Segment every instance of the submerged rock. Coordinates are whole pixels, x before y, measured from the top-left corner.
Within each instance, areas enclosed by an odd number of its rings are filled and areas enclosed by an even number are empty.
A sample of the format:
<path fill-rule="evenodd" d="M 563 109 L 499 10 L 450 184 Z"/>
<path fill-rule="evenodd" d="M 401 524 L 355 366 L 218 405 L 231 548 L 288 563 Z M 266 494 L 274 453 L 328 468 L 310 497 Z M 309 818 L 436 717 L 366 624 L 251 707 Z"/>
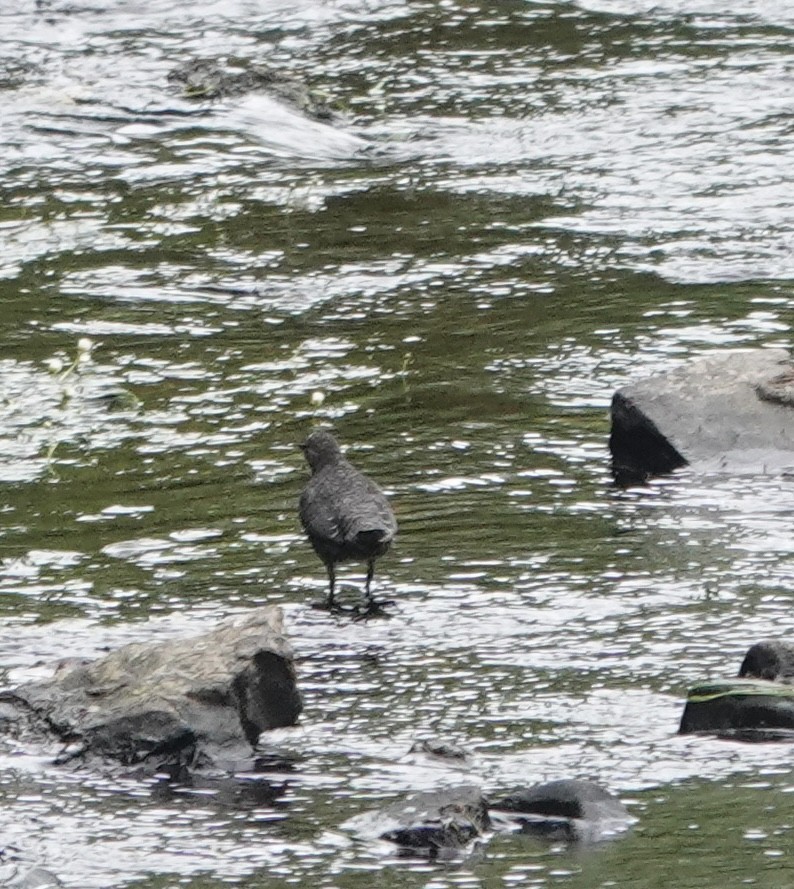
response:
<path fill-rule="evenodd" d="M 443 761 L 452 761 L 458 763 L 466 762 L 470 757 L 466 750 L 457 744 L 440 739 L 423 739 L 415 741 L 409 749 L 409 753 L 425 754 L 430 757 Z"/>
<path fill-rule="evenodd" d="M 14 889 L 53 889 L 64 885 L 56 876 L 46 869 L 39 867 L 35 867 L 17 876 L 10 882 L 3 884 Z"/>
<path fill-rule="evenodd" d="M 605 839 L 627 830 L 634 820 L 621 801 L 600 785 L 589 781 L 574 779 L 561 779 L 517 790 L 491 804 L 492 811 L 506 814 L 508 820 L 522 832 L 549 839 L 583 842 L 592 842 Z"/>
<path fill-rule="evenodd" d="M 366 839 L 390 840 L 402 849 L 434 858 L 468 850 L 476 840 L 485 839 L 494 831 L 519 831 L 546 839 L 585 842 L 603 841 L 626 831 L 636 819 L 630 815 L 622 802 L 599 785 L 588 781 L 565 779 L 519 789 L 489 803 L 478 786 L 468 785 L 451 787 L 436 791 L 412 794 L 378 811 L 357 816 L 343 825 Z"/>
<path fill-rule="evenodd" d="M 128 644 L 100 660 L 65 664 L 52 679 L 31 683 L 3 693 L 0 727 L 10 733 L 33 733 L 33 737 L 56 737 L 66 745 L 61 761 L 93 755 L 129 765 L 151 763 L 153 769 L 177 770 L 182 766 L 218 765 L 251 758 L 260 732 L 294 724 L 301 710 L 291 649 L 283 633 L 281 610 L 266 606 L 223 623 L 203 636 L 164 642 Z"/>
<path fill-rule="evenodd" d="M 788 352 L 781 349 L 746 349 L 714 352 L 668 373 L 656 375 L 629 385 L 615 393 L 612 400 L 610 445 L 613 473 L 618 484 L 634 484 L 688 465 L 698 470 L 728 472 L 780 472 L 794 466 L 794 373 Z"/>
<path fill-rule="evenodd" d="M 465 785 L 412 794 L 378 811 L 353 818 L 345 826 L 366 838 L 387 840 L 401 847 L 432 858 L 464 849 L 487 830 L 490 824 L 485 797 L 477 786 Z"/>
<path fill-rule="evenodd" d="M 16 889 L 53 889 L 64 885 L 55 874 L 41 865 L 35 864 L 29 860 L 27 854 L 16 846 L 4 845 L 0 847 L 0 886 Z"/>
<path fill-rule="evenodd" d="M 275 71 L 264 64 L 252 63 L 240 60 L 224 61 L 201 59 L 191 59 L 179 65 L 168 74 L 168 81 L 179 83 L 186 98 L 203 99 L 215 99 L 233 97 L 256 91 L 262 91 L 286 102 L 310 117 L 323 121 L 333 121 L 337 116 L 326 97 L 297 78 Z"/>

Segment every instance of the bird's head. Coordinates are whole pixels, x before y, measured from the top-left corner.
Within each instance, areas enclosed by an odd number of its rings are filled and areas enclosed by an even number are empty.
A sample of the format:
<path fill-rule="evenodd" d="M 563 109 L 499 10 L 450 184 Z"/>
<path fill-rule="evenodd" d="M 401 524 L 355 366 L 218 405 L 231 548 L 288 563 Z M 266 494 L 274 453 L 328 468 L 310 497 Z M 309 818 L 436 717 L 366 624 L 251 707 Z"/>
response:
<path fill-rule="evenodd" d="M 341 450 L 334 436 L 326 430 L 318 429 L 311 433 L 301 446 L 308 464 L 314 473 L 326 466 L 338 462 L 342 455 Z"/>

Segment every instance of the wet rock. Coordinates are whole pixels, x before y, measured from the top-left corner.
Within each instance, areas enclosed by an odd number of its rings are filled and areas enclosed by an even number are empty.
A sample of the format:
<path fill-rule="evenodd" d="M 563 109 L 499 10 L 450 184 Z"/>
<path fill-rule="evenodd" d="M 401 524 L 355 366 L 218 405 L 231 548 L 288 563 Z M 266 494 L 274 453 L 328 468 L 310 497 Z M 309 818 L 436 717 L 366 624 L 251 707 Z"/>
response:
<path fill-rule="evenodd" d="M 463 748 L 456 744 L 439 739 L 423 739 L 413 743 L 409 751 L 411 753 L 421 753 L 442 760 L 453 761 L 459 763 L 463 763 L 469 759 L 469 755 Z"/>
<path fill-rule="evenodd" d="M 794 686 L 775 681 L 756 679 L 727 679 L 701 683 L 689 689 L 686 703 L 679 729 L 679 734 L 703 733 L 741 740 L 791 740 L 794 735 Z"/>
<path fill-rule="evenodd" d="M 739 671 L 739 678 L 716 680 L 700 683 L 690 688 L 679 728 L 681 734 L 704 733 L 732 739 L 755 741 L 791 740 L 794 736 L 794 645 L 780 640 L 765 640 L 751 646 L 744 658 Z"/>
<path fill-rule="evenodd" d="M 102 405 L 108 411 L 117 413 L 133 411 L 137 411 L 141 406 L 141 400 L 131 391 L 118 386 L 111 386 L 104 390 L 91 395 L 90 400 Z"/>
<path fill-rule="evenodd" d="M 688 465 L 699 471 L 742 472 L 781 472 L 794 466 L 794 373 L 788 352 L 781 349 L 747 349 L 715 352 L 668 373 L 656 375 L 629 385 L 615 393 L 612 400 L 610 445 L 613 473 L 618 484 L 634 484 Z"/>
<path fill-rule="evenodd" d="M 507 822 L 516 826 L 522 832 L 549 839 L 583 842 L 593 842 L 608 838 L 626 830 L 634 820 L 621 801 L 599 785 L 589 781 L 573 779 L 561 779 L 517 790 L 491 804 L 492 811 L 507 814 Z"/>
<path fill-rule="evenodd" d="M 350 820 L 345 826 L 370 839 L 379 838 L 393 843 L 404 849 L 433 858 L 464 849 L 487 830 L 490 823 L 485 799 L 479 787 L 466 785 L 412 794 L 375 813 L 369 813 Z"/>
<path fill-rule="evenodd" d="M 281 609 L 265 607 L 223 623 L 205 635 L 181 640 L 127 645 L 101 659 L 86 663 L 70 662 L 50 680 L 31 683 L 2 694 L 2 719 L 0 726 L 11 732 L 60 739 L 66 746 L 59 762 L 96 755 L 127 765 L 146 763 L 154 770 L 176 770 L 250 759 L 261 731 L 294 724 L 301 710 L 290 646 L 283 634 Z"/>
<path fill-rule="evenodd" d="M 739 671 L 739 678 L 750 678 L 794 682 L 794 645 L 777 640 L 765 640 L 750 647 L 743 661 Z"/>
<path fill-rule="evenodd" d="M 239 60 L 224 61 L 200 59 L 192 59 L 183 63 L 169 73 L 168 80 L 181 86 L 183 95 L 188 98 L 213 99 L 233 97 L 256 91 L 263 91 L 291 105 L 310 117 L 322 121 L 333 121 L 338 117 L 325 96 L 298 79 L 273 70 L 266 65 Z"/>

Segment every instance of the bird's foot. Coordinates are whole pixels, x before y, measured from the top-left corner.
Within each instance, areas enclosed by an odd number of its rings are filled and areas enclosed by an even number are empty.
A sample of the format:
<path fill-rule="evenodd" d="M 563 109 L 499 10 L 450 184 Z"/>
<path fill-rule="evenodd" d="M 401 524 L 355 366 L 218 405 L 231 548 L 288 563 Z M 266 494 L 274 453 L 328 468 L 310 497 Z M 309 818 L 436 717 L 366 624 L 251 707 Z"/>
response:
<path fill-rule="evenodd" d="M 330 602 L 326 599 L 311 603 L 310 607 L 315 610 L 325 611 L 331 614 L 356 614 L 360 609 L 356 606 L 344 606 L 335 601 Z"/>
<path fill-rule="evenodd" d="M 364 606 L 356 606 L 355 610 L 354 621 L 365 620 L 374 617 L 385 617 L 389 618 L 392 616 L 387 609 L 388 607 L 396 604 L 395 600 L 385 600 L 377 601 L 373 599 L 369 599 Z"/>

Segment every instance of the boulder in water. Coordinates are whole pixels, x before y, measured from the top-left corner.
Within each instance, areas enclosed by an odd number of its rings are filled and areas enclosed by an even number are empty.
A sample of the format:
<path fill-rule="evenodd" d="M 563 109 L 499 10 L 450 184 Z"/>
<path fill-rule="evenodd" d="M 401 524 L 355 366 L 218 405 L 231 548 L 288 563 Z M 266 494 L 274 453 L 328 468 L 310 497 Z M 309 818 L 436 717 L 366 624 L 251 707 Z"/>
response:
<path fill-rule="evenodd" d="M 489 828 L 487 803 L 480 789 L 472 784 L 410 794 L 378 811 L 357 816 L 344 825 L 367 839 L 383 839 L 395 844 L 401 848 L 430 858 L 443 857 L 463 850 Z"/>
<path fill-rule="evenodd" d="M 575 779 L 561 779 L 515 790 L 506 796 L 492 802 L 491 809 L 496 819 L 497 813 L 522 832 L 547 839 L 583 842 L 592 842 L 606 839 L 627 830 L 634 820 L 620 800 L 600 785 L 590 781 Z"/>
<path fill-rule="evenodd" d="M 2 728 L 8 732 L 60 739 L 66 747 L 61 762 L 75 757 L 97 756 L 129 765 L 148 763 L 158 769 L 166 765 L 209 765 L 250 759 L 260 734 L 266 730 L 294 724 L 301 710 L 291 648 L 283 633 L 281 609 L 265 606 L 224 622 L 203 636 L 153 643 L 133 643 L 95 661 L 66 664 L 52 679 L 30 683 L 2 694 Z"/>
<path fill-rule="evenodd" d="M 794 467 L 794 373 L 788 351 L 780 349 L 744 349 L 713 352 L 668 373 L 658 374 L 625 386 L 614 394 L 612 401 L 610 445 L 613 473 L 617 482 L 624 485 L 635 484 L 686 466 L 698 471 L 748 473 L 778 473 Z"/>

